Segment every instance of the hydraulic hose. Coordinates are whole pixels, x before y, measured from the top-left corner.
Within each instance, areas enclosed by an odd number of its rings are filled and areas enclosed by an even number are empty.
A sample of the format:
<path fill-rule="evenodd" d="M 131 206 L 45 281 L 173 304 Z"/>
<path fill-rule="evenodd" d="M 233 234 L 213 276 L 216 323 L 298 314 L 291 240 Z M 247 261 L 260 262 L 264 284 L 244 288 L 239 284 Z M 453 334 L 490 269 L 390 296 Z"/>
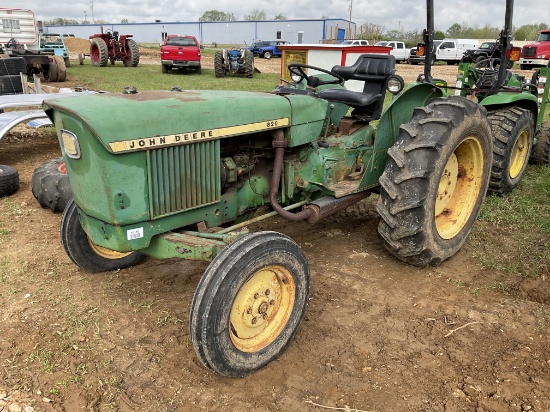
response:
<path fill-rule="evenodd" d="M 287 143 L 284 137 L 284 133 L 282 129 L 274 131 L 272 144 L 275 151 L 275 156 L 270 191 L 270 202 L 272 207 L 279 215 L 288 220 L 293 221 L 299 221 L 309 219 L 312 213 L 311 210 L 305 209 L 297 213 L 293 213 L 283 209 L 277 202 L 277 194 L 281 179 L 284 150 L 287 145 Z"/>

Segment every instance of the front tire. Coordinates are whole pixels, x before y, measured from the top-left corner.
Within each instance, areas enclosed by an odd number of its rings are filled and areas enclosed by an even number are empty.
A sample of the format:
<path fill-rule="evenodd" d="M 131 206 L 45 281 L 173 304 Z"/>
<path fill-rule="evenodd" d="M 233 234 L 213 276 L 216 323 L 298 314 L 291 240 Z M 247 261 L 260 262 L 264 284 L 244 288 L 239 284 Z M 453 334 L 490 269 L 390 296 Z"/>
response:
<path fill-rule="evenodd" d="M 224 66 L 223 55 L 221 51 L 217 51 L 216 53 L 215 51 L 214 61 L 214 65 L 215 77 L 221 78 L 220 77 L 225 77 L 225 70 Z"/>
<path fill-rule="evenodd" d="M 309 294 L 310 273 L 306 258 L 296 243 L 286 236 L 275 232 L 259 232 L 244 236 L 222 250 L 211 263 L 203 275 L 193 297 L 190 314 L 190 335 L 194 349 L 201 363 L 209 369 L 223 376 L 234 377 L 246 376 L 271 362 L 285 350 L 295 334 L 304 314 Z"/>
<path fill-rule="evenodd" d="M 488 117 L 491 124 L 494 145 L 493 148 L 493 158 L 491 174 L 489 185 L 489 191 L 496 194 L 501 195 L 511 192 L 519 183 L 523 175 L 528 163 L 532 147 L 534 131 L 534 122 L 532 113 L 528 110 L 517 107 L 512 107 L 489 112 Z"/>
<path fill-rule="evenodd" d="M 381 218 L 378 230 L 384 240 L 386 248 L 401 261 L 417 266 L 438 265 L 458 252 L 471 230 L 481 210 L 481 206 L 487 190 L 492 156 L 492 136 L 485 109 L 478 104 L 458 96 L 435 99 L 425 107 L 416 108 L 411 121 L 401 126 L 397 141 L 388 151 L 388 160 L 380 181 L 382 190 L 377 208 Z"/>
<path fill-rule="evenodd" d="M 63 213 L 61 221 L 60 230 L 61 241 L 67 254 L 72 261 L 81 268 L 89 272 L 93 273 L 116 270 L 136 265 L 146 257 L 138 252 L 127 252 L 123 253 L 104 248 L 91 242 L 81 225 L 76 204 L 71 200 L 68 204 Z"/>
<path fill-rule="evenodd" d="M 533 163 L 545 165 L 550 166 L 550 124 L 543 124 L 543 126 L 539 133 L 536 136 L 537 140 L 535 146 L 533 147 L 531 159 Z"/>

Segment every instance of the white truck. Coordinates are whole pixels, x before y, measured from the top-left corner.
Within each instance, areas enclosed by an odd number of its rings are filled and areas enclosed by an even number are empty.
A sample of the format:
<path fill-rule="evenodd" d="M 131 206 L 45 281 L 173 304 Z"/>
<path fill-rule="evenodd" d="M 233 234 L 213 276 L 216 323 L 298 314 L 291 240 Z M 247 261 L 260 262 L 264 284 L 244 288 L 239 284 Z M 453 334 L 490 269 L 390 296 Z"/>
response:
<path fill-rule="evenodd" d="M 389 53 L 394 56 L 397 62 L 407 62 L 409 58 L 410 54 L 410 48 L 406 48 L 405 43 L 401 41 L 380 41 L 376 43 L 376 46 L 380 46 L 391 47 L 392 49 Z"/>
<path fill-rule="evenodd" d="M 464 52 L 471 49 L 475 49 L 479 47 L 479 40 L 475 39 L 453 39 L 447 38 L 442 41 L 436 49 L 435 54 L 435 61 L 444 61 L 448 64 L 454 64 L 458 63 L 462 59 Z"/>

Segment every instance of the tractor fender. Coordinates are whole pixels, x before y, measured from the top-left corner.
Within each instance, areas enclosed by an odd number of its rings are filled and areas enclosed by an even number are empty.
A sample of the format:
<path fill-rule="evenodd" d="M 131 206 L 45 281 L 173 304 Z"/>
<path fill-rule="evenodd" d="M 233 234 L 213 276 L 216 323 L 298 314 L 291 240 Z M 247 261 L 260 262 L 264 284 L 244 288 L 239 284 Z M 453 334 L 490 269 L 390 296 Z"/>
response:
<path fill-rule="evenodd" d="M 525 93 L 500 93 L 489 96 L 483 99 L 480 103 L 483 106 L 488 110 L 494 110 L 512 106 L 524 108 L 532 112 L 534 120 L 537 119 L 538 111 L 538 102 L 537 97 L 529 93 L 523 92 Z"/>
<path fill-rule="evenodd" d="M 393 99 L 383 112 L 379 122 L 374 143 L 373 155 L 368 167 L 369 168 L 363 176 L 360 187 L 366 187 L 375 185 L 383 172 L 387 159 L 387 151 L 396 141 L 399 134 L 399 130 L 400 126 L 410 121 L 413 115 L 415 108 L 426 106 L 430 99 L 441 97 L 445 94 L 442 89 L 428 83 L 415 82 L 410 84 L 398 97 Z"/>

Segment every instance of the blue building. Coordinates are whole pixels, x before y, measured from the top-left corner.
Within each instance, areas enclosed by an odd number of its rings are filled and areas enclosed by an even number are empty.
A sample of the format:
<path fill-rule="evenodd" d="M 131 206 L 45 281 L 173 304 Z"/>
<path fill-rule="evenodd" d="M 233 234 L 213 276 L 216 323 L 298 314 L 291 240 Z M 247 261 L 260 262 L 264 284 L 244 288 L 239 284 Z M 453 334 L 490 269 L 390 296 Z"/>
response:
<path fill-rule="evenodd" d="M 354 38 L 356 24 L 344 19 L 304 19 L 302 20 L 276 20 L 242 21 L 200 22 L 165 22 L 143 23 L 97 24 L 53 26 L 45 26 L 44 31 L 72 34 L 79 38 L 87 38 L 93 34 L 108 30 L 117 31 L 121 34 L 133 34 L 135 40 L 140 43 L 161 43 L 167 34 L 182 34 L 193 35 L 202 43 L 207 44 L 212 43 L 241 45 L 259 40 L 273 40 L 280 39 L 295 44 L 339 43 L 346 38 Z"/>

